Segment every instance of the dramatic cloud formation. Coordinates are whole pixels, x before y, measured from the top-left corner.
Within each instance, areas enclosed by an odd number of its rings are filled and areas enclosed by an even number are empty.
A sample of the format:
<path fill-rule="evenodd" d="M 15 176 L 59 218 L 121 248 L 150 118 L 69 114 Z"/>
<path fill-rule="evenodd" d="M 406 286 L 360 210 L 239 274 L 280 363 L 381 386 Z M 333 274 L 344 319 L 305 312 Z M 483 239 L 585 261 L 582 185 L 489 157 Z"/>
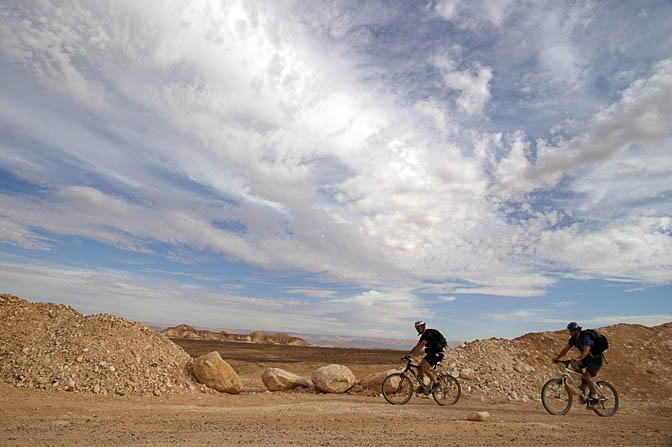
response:
<path fill-rule="evenodd" d="M 671 313 L 665 298 L 672 289 L 672 46 L 669 30 L 672 6 L 664 0 L 633 4 L 443 0 L 434 2 L 216 2 L 148 1 L 44 2 L 9 1 L 0 17 L 0 175 L 0 280 L 8 293 L 75 304 L 83 311 L 120 313 L 138 319 L 221 327 L 389 336 L 414 336 L 410 322 L 421 317 L 437 325 L 456 325 L 450 338 L 517 334 L 534 322 L 540 330 L 579 317 L 595 322 L 658 321 Z M 632 306 L 634 294 L 643 307 Z"/>

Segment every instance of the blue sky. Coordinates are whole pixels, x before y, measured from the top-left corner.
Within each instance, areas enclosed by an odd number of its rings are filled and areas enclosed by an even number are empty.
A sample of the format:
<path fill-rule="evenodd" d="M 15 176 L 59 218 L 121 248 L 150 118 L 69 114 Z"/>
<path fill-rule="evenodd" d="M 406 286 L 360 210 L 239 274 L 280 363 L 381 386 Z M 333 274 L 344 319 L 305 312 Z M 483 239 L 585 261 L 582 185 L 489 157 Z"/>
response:
<path fill-rule="evenodd" d="M 651 325 L 672 321 L 672 41 L 670 1 L 311 1 L 8 1 L 0 15 L 0 290 L 34 300 L 66 303 L 87 314 L 105 312 L 137 320 L 208 327 L 383 337 L 414 337 L 413 320 L 424 319 L 451 339 L 465 340 L 563 328 L 572 319 L 588 327 L 624 322 Z"/>

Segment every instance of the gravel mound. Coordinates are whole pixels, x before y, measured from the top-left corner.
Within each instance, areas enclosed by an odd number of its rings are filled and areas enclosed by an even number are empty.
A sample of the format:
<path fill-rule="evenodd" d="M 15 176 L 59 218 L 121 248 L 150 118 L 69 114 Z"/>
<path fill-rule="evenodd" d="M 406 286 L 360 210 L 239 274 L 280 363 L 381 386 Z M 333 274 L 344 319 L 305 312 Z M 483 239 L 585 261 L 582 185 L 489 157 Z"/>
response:
<path fill-rule="evenodd" d="M 68 391 L 123 395 L 157 395 L 196 390 L 199 385 L 192 375 L 192 359 L 185 351 L 156 331 L 140 323 L 108 314 L 83 315 L 69 306 L 47 303 L 30 302 L 12 295 L 0 294 L 0 380 L 17 386 L 60 389 Z"/>
<path fill-rule="evenodd" d="M 567 332 L 562 330 L 526 334 L 513 340 L 496 338 L 478 340 L 455 347 L 448 347 L 445 351 L 445 358 L 440 368 L 459 378 L 464 391 L 473 395 L 491 399 L 525 400 L 538 400 L 541 388 L 547 380 L 560 376 L 560 366 L 551 364 L 551 358 L 565 346 L 569 338 Z M 652 327 L 633 324 L 620 324 L 598 328 L 609 339 L 610 347 L 605 353 L 606 360 L 598 375 L 597 380 L 606 380 L 616 386 L 622 396 L 637 399 L 672 400 L 672 369 L 669 362 L 672 357 L 672 322 Z M 572 347 L 566 358 L 578 357 L 578 351 Z"/>

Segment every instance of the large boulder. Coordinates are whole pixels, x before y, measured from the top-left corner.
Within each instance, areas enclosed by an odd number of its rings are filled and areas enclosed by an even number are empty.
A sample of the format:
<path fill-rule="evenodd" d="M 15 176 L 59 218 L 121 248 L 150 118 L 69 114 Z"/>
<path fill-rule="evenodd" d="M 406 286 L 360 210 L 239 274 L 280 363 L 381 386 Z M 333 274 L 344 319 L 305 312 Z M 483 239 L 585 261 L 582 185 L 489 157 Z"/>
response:
<path fill-rule="evenodd" d="M 193 366 L 193 372 L 199 382 L 218 391 L 234 394 L 240 393 L 243 389 L 242 382 L 234 370 L 221 357 L 217 351 L 214 351 L 194 359 Z"/>
<path fill-rule="evenodd" d="M 386 371 L 375 373 L 370 374 L 361 379 L 359 383 L 363 388 L 380 392 L 382 388 L 382 384 L 386 377 L 393 373 L 397 373 L 402 371 L 399 369 L 391 369 Z M 398 386 L 398 380 L 397 380 L 387 382 L 391 392 L 394 387 Z"/>
<path fill-rule="evenodd" d="M 299 376 L 290 372 L 277 368 L 266 368 L 262 374 L 262 381 L 269 391 L 281 391 L 293 389 L 298 386 L 305 387 L 313 386 L 310 378 L 305 376 Z"/>
<path fill-rule="evenodd" d="M 326 393 L 342 393 L 350 389 L 354 384 L 356 380 L 354 375 L 350 369 L 343 365 L 331 364 L 315 369 L 311 375 L 311 379 L 315 387 L 319 390 Z"/>

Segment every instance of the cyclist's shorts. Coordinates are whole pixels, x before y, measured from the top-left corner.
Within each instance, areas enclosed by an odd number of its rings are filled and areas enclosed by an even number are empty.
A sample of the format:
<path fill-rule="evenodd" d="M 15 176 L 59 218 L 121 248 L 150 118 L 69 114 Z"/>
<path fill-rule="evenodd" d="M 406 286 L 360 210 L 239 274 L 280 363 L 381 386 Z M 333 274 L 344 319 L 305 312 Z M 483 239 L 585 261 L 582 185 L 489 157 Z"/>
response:
<path fill-rule="evenodd" d="M 426 353 L 425 357 L 423 358 L 432 366 L 434 366 L 444 358 L 444 354 L 442 353 Z"/>
<path fill-rule="evenodd" d="M 590 373 L 592 377 L 596 377 L 602 365 L 602 356 L 594 357 L 588 356 L 583 359 L 583 364 L 586 368 L 586 370 Z"/>

